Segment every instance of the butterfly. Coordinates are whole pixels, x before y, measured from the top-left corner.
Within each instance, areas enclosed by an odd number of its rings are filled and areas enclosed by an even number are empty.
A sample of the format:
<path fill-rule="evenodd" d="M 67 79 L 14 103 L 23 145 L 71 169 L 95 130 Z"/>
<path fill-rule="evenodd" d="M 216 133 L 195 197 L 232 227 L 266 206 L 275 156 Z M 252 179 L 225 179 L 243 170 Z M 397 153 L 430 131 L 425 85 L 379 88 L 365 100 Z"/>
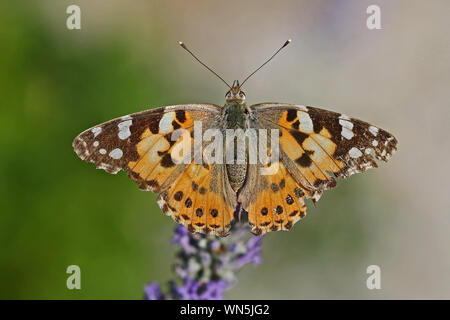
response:
<path fill-rule="evenodd" d="M 151 191 L 159 194 L 157 202 L 163 212 L 177 222 L 186 226 L 189 231 L 216 235 L 222 237 L 229 235 L 232 224 L 242 215 L 247 217 L 253 234 L 257 235 L 280 230 L 290 230 L 295 223 L 306 215 L 305 200 L 319 201 L 323 191 L 336 187 L 336 177 L 343 178 L 377 167 L 376 160 L 388 161 L 397 148 L 397 141 L 393 135 L 374 125 L 334 112 L 308 106 L 283 103 L 262 103 L 248 106 L 242 86 L 236 79 L 226 94 L 226 101 L 223 107 L 211 104 L 190 104 L 167 106 L 131 114 L 100 124 L 81 133 L 73 140 L 73 147 L 77 155 L 85 161 L 95 163 L 96 167 L 113 174 L 123 169 L 144 190 Z M 207 155 L 211 143 L 202 139 L 196 143 L 196 131 L 201 126 L 200 137 L 211 128 L 220 133 L 215 137 L 220 142 L 234 150 L 237 136 L 229 140 L 225 139 L 227 130 L 252 129 L 258 134 L 263 130 L 270 130 L 277 133 L 277 141 L 266 142 L 267 156 L 277 153 L 277 157 L 267 157 L 266 161 L 249 161 L 252 154 L 248 141 L 243 152 L 235 152 L 230 162 L 224 152 L 213 152 Z M 175 139 L 173 134 L 180 131 L 184 132 Z M 289 41 L 266 62 L 270 61 Z M 179 43 L 192 54 L 184 44 Z"/>

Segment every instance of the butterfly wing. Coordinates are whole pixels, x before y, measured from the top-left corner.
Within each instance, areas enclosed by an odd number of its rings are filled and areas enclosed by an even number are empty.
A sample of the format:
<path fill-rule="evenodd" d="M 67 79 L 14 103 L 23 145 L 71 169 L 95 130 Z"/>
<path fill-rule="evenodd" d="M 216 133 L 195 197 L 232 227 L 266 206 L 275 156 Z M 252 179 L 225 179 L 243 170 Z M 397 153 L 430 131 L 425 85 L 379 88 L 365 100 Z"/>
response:
<path fill-rule="evenodd" d="M 299 185 L 281 161 L 279 161 L 269 164 L 254 164 L 249 166 L 248 171 L 248 178 L 240 191 L 238 200 L 241 204 L 242 209 L 247 212 L 250 226 L 252 227 L 251 232 L 256 235 L 260 235 L 271 231 L 286 230 L 290 230 L 295 223 L 306 215 L 306 208 L 304 200 L 304 195 L 309 192 Z M 276 167 L 277 174 L 267 175 L 262 175 L 260 170 L 263 168 L 268 169 L 270 167 Z"/>
<path fill-rule="evenodd" d="M 114 174 L 121 170 L 126 171 L 131 179 L 137 182 L 141 189 L 160 193 L 158 200 L 162 210 L 176 221 L 185 224 L 191 231 L 208 232 L 226 235 L 232 218 L 228 207 L 228 202 L 224 201 L 224 192 L 228 190 L 222 166 L 207 166 L 197 165 L 191 161 L 176 163 L 172 160 L 173 153 L 187 143 L 193 158 L 193 139 L 189 139 L 194 127 L 194 120 L 202 123 L 203 128 L 207 128 L 213 123 L 220 122 L 220 107 L 207 104 L 194 104 L 163 107 L 121 117 L 99 125 L 85 131 L 75 138 L 73 144 L 74 150 L 80 158 L 86 161 L 95 163 L 96 167 Z M 185 130 L 189 135 L 172 139 L 172 134 L 175 130 L 180 128 Z M 211 213 L 208 221 L 206 215 L 201 215 L 199 209 Z M 207 192 L 203 193 L 203 188 L 214 189 L 214 193 Z M 210 203 L 220 204 L 210 208 Z M 197 184 L 198 188 L 194 191 L 192 187 Z"/>
<path fill-rule="evenodd" d="M 290 227 L 304 214 L 304 197 L 317 201 L 324 190 L 337 186 L 334 177 L 341 177 L 346 178 L 355 173 L 362 172 L 370 168 L 377 167 L 375 160 L 387 161 L 397 148 L 397 140 L 388 132 L 365 122 L 337 113 L 317 108 L 286 104 L 271 103 L 250 106 L 255 116 L 254 126 L 258 128 L 276 128 L 280 130 L 280 155 L 279 170 L 273 176 L 261 176 L 259 169 L 265 165 L 255 165 L 249 173 L 260 190 L 252 194 L 249 186 L 244 186 L 240 200 L 244 203 L 249 215 L 249 220 L 253 227 L 253 232 L 257 234 L 272 231 L 288 229 L 286 225 Z M 295 203 L 296 207 L 292 212 L 297 211 L 297 215 L 293 214 L 293 218 L 289 220 L 289 213 L 278 220 L 275 213 L 280 212 L 282 216 L 287 206 L 286 199 L 294 199 L 296 187 L 298 194 L 303 194 Z M 270 189 L 271 183 L 276 183 L 284 179 L 286 188 L 284 193 L 278 188 Z M 260 208 L 262 203 L 270 207 L 269 212 L 274 214 L 263 215 L 264 207 Z M 282 211 L 278 206 L 284 207 Z"/>
<path fill-rule="evenodd" d="M 181 223 L 187 227 L 190 232 L 198 232 L 208 234 L 214 234 L 223 237 L 229 235 L 234 212 L 237 204 L 236 200 L 236 196 L 227 179 L 224 165 L 216 164 L 196 164 L 193 162 L 186 169 L 178 179 L 167 190 L 162 192 L 158 198 L 158 202 L 164 213 L 173 217 L 175 221 Z"/>

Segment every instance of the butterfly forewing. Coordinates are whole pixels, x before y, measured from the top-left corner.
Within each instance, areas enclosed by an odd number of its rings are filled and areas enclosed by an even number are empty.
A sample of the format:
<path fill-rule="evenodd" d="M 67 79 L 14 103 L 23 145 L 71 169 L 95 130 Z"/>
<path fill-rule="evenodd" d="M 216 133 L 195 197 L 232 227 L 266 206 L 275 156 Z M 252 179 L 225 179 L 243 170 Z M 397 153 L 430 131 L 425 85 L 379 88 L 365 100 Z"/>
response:
<path fill-rule="evenodd" d="M 150 171 L 159 167 L 163 167 L 172 172 L 176 167 L 167 154 L 174 144 L 171 140 L 171 134 L 175 129 L 182 128 L 192 131 L 193 121 L 214 118 L 219 113 L 220 107 L 212 105 L 178 105 L 149 110 L 121 117 L 96 126 L 83 132 L 74 139 L 73 146 L 75 151 L 80 158 L 86 161 L 95 163 L 96 167 L 113 174 L 121 170 L 127 171 L 132 179 L 139 183 L 142 188 L 157 191 L 162 184 L 163 180 L 152 181 Z M 148 165 L 145 169 L 143 164 Z"/>
<path fill-rule="evenodd" d="M 378 127 L 357 119 L 351 118 L 345 115 L 317 108 L 285 104 L 261 104 L 253 106 L 261 119 L 277 123 L 281 129 L 294 136 L 295 145 L 292 140 L 279 141 L 284 150 L 300 148 L 302 152 L 299 158 L 294 159 L 300 166 L 307 167 L 316 165 L 322 169 L 333 173 L 338 177 L 347 177 L 352 174 L 361 172 L 377 166 L 375 159 L 384 161 L 388 161 L 397 148 L 397 141 L 393 135 Z"/>

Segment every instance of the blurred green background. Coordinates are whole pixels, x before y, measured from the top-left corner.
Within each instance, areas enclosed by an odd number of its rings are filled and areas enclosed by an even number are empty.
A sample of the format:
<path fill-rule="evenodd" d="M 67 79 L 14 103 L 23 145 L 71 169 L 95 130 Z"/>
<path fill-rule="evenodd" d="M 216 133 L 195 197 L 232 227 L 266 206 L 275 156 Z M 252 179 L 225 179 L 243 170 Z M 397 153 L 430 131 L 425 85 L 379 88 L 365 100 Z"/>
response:
<path fill-rule="evenodd" d="M 354 298 L 450 298 L 449 209 L 450 180 L 448 170 L 440 169 L 450 154 L 448 138 L 450 66 L 448 1 L 376 1 L 382 10 L 382 30 L 369 31 L 366 27 L 366 9 L 373 1 L 255 1 L 218 3 L 207 1 L 132 1 L 56 1 L 22 2 L 9 0 L 0 2 L 0 95 L 1 99 L 0 128 L 1 153 L 0 162 L 0 299 L 141 299 L 145 283 L 155 280 L 163 282 L 170 278 L 173 250 L 169 242 L 175 222 L 163 215 L 156 203 L 154 194 L 143 192 L 124 174 L 110 175 L 78 159 L 70 146 L 74 137 L 87 128 L 116 117 L 157 106 L 197 102 L 223 104 L 226 88 L 178 47 L 176 41 L 183 40 L 228 81 L 241 79 L 266 58 L 289 37 L 293 39 L 292 45 L 245 86 L 249 103 L 277 101 L 326 107 L 376 124 L 395 134 L 399 141 L 399 151 L 387 165 L 340 182 L 338 188 L 326 193 L 314 208 L 309 202 L 308 216 L 289 232 L 278 232 L 265 237 L 263 245 L 263 264 L 256 268 L 249 266 L 239 273 L 237 285 L 226 293 L 226 298 L 267 299 Z M 373 264 L 380 265 L 382 272 L 382 290 L 368 290 L 366 286 L 366 267 Z M 82 290 L 66 289 L 66 267 L 73 264 L 81 266 Z M 66 9 L 71 3 L 81 6 L 81 30 L 67 30 Z"/>

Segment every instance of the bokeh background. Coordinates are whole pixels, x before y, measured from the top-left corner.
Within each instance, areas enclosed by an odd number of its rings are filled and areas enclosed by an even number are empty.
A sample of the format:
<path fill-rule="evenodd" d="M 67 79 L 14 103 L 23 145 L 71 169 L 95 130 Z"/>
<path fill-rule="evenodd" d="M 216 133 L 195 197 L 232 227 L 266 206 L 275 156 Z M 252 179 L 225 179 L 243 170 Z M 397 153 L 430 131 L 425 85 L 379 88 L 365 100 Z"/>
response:
<path fill-rule="evenodd" d="M 110 175 L 77 158 L 71 147 L 73 137 L 87 128 L 115 117 L 157 106 L 197 102 L 224 103 L 225 86 L 178 47 L 177 41 L 182 40 L 227 80 L 242 79 L 289 37 L 293 43 L 245 85 L 249 103 L 279 101 L 324 107 L 374 123 L 395 134 L 399 142 L 399 150 L 389 163 L 339 183 L 337 188 L 325 193 L 315 208 L 310 203 L 307 217 L 290 231 L 266 235 L 263 244 L 263 263 L 258 267 L 248 266 L 238 274 L 239 283 L 226 293 L 226 298 L 267 299 L 311 299 L 450 298 L 450 176 L 447 166 L 450 153 L 448 122 L 450 118 L 450 75 L 449 2 L 412 0 L 272 1 L 111 1 L 15 1 L 9 0 L 0 2 L 0 153 L 0 299 L 141 299 L 143 285 L 154 280 L 164 282 L 170 278 L 174 251 L 169 242 L 175 222 L 161 213 L 154 194 L 143 192 L 124 174 Z M 72 264 L 80 265 L 82 273 L 82 290 L 66 289 L 66 267 Z M 381 6 L 382 30 L 366 29 L 366 9 L 371 3 Z M 366 286 L 366 267 L 373 264 L 381 266 L 381 290 L 368 290 Z M 66 9 L 71 3 L 81 6 L 81 30 L 67 30 Z"/>

